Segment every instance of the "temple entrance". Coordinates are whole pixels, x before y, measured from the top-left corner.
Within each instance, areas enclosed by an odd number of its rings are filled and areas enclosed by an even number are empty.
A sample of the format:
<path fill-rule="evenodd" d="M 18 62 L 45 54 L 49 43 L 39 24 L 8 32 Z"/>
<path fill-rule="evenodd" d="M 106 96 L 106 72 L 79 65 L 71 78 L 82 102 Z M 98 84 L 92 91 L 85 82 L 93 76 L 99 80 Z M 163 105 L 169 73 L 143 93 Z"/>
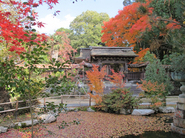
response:
<path fill-rule="evenodd" d="M 107 65 L 106 72 L 107 70 L 107 74 L 109 74 L 111 73 L 110 69 L 114 69 L 115 72 L 120 72 L 120 71 L 125 74 L 126 77 L 128 72 L 128 63 L 134 59 L 134 58 L 138 56 L 134 53 L 132 48 L 130 47 L 90 47 L 88 48 L 82 48 L 80 52 L 80 56 L 74 59 L 77 64 L 83 61 L 85 61 L 89 63 L 99 65 L 100 69 L 105 65 Z"/>

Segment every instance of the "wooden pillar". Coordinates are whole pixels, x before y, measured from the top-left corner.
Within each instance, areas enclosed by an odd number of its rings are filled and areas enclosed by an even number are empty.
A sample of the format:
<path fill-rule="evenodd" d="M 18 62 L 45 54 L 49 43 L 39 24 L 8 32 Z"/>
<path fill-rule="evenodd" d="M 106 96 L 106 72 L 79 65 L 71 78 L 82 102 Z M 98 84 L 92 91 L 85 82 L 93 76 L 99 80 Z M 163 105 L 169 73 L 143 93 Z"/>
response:
<path fill-rule="evenodd" d="M 128 68 L 127 61 L 125 63 L 125 71 L 128 72 Z"/>
<path fill-rule="evenodd" d="M 15 115 L 15 119 L 17 119 L 18 109 L 18 101 L 16 101 L 16 106 Z"/>
<path fill-rule="evenodd" d="M 98 64 L 101 71 L 102 65 L 102 63 L 100 59 L 98 59 Z"/>
<path fill-rule="evenodd" d="M 110 71 L 109 70 L 109 65 L 106 65 L 106 76 L 108 76 Z"/>
<path fill-rule="evenodd" d="M 108 75 L 112 74 L 111 73 L 111 65 L 108 65 L 108 69 L 109 73 Z"/>
<path fill-rule="evenodd" d="M 99 63 L 100 70 L 101 72 L 102 64 L 102 63 Z"/>
<path fill-rule="evenodd" d="M 120 69 L 120 72 L 123 73 L 124 69 L 124 65 L 122 64 L 119 65 Z"/>
<path fill-rule="evenodd" d="M 128 71 L 128 67 L 126 59 L 125 62 L 125 71 L 124 69 L 125 75 L 125 80 L 127 84 L 128 81 L 127 75 Z"/>
<path fill-rule="evenodd" d="M 46 112 L 46 98 L 44 96 L 44 112 Z"/>
<path fill-rule="evenodd" d="M 85 80 L 85 73 L 84 64 L 83 67 L 83 80 Z"/>
<path fill-rule="evenodd" d="M 89 98 L 89 106 L 91 106 L 91 95 Z"/>
<path fill-rule="evenodd" d="M 61 95 L 61 104 L 63 104 L 63 95 Z"/>
<path fill-rule="evenodd" d="M 46 106 L 46 101 L 44 97 L 44 106 Z"/>

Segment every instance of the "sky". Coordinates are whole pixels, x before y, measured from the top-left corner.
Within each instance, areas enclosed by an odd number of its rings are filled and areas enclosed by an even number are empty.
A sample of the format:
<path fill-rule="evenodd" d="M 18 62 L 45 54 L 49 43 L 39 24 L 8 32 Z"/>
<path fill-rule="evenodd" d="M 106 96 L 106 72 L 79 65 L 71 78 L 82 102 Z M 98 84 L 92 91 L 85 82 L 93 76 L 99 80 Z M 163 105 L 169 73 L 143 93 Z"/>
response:
<path fill-rule="evenodd" d="M 35 11 L 38 12 L 39 17 L 38 20 L 43 22 L 44 23 L 45 23 L 44 28 L 36 28 L 36 30 L 40 33 L 44 33 L 48 35 L 49 35 L 53 34 L 56 30 L 62 27 L 65 28 L 69 28 L 70 22 L 71 22 L 79 15 L 83 13 L 81 12 L 86 12 L 87 10 L 96 11 L 99 13 L 103 12 L 108 14 L 110 18 L 115 17 L 118 13 L 118 11 L 123 9 L 123 0 L 82 0 L 84 1 L 78 0 L 78 2 L 73 3 L 73 0 L 59 0 L 59 4 L 55 5 L 53 9 L 49 9 L 48 5 L 44 4 L 36 8 Z M 60 11 L 59 15 L 55 16 L 53 16 L 54 12 L 59 10 Z"/>

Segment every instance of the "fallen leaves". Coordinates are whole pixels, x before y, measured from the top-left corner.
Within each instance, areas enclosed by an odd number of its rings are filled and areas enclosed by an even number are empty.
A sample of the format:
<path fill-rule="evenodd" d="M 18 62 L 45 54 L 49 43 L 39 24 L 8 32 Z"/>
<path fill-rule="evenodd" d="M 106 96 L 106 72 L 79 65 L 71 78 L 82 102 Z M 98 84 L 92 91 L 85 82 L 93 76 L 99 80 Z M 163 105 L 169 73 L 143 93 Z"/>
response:
<path fill-rule="evenodd" d="M 77 112 L 70 112 L 66 114 L 62 113 L 57 119 L 57 122 L 45 125 L 44 125 L 49 131 L 53 132 L 53 135 L 51 135 L 45 130 L 47 129 L 38 129 L 41 130 L 37 133 L 35 133 L 35 137 L 42 137 L 46 138 L 49 137 L 61 138 L 59 137 L 68 138 L 74 138 L 78 137 L 79 138 L 84 137 L 82 138 L 91 137 L 102 138 L 115 137 L 119 137 L 127 135 L 137 135 L 142 134 L 146 131 L 162 131 L 169 132 L 171 128 L 170 127 L 170 123 L 165 123 L 164 120 L 168 118 L 166 117 L 161 117 L 157 116 L 153 117 L 140 116 L 122 115 L 113 114 L 100 112 L 86 112 L 81 111 Z M 0 138 L 16 137 L 13 135 L 15 134 L 17 138 L 21 137 L 21 136 L 18 130 L 12 129 L 11 129 L 6 133 L 4 133 L 0 134 Z M 81 120 L 79 125 L 70 125 L 64 129 L 58 129 L 58 125 L 60 125 L 63 121 L 67 122 L 71 122 L 76 119 Z M 21 134 L 23 133 L 22 131 Z"/>

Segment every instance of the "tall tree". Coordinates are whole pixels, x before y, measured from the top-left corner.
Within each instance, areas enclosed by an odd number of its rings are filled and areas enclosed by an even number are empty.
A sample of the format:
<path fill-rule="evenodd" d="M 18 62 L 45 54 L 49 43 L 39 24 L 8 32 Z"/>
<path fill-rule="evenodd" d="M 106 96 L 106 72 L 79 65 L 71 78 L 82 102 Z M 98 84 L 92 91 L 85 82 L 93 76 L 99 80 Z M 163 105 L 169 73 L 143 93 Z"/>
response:
<path fill-rule="evenodd" d="M 32 27 L 29 25 L 38 25 L 38 27 L 40 27 L 44 25 L 40 22 L 36 21 L 37 15 L 34 11 L 33 8 L 38 6 L 38 4 L 47 3 L 51 9 L 52 5 L 58 3 L 58 0 L 53 1 L 47 0 L 46 1 L 40 0 L 39 1 L 27 0 L 27 2 L 21 2 L 21 0 L 0 0 L 0 50 L 1 48 L 0 55 L 1 56 L 0 60 L 2 64 L 4 61 L 3 68 L 3 69 L 1 65 L 1 71 L 2 71 L 9 62 L 10 64 L 10 55 L 15 55 L 15 57 L 19 56 L 20 54 L 21 53 L 27 51 L 23 44 L 31 45 L 38 44 L 40 47 L 40 41 L 45 41 L 46 39 L 45 35 L 39 34 L 35 34 L 35 30 L 34 29 L 28 32 L 28 30 Z M 0 102 L 5 102 L 9 101 L 9 96 L 6 90 L 12 85 L 8 85 L 6 84 L 12 82 L 6 79 L 3 85 L 0 86 Z M 0 79 L 4 78 L 5 74 L 1 72 L 0 74 Z M 10 76 L 14 73 L 11 72 L 7 72 Z M 5 87 L 5 85 L 7 86 L 9 87 Z"/>
<path fill-rule="evenodd" d="M 183 23 L 185 18 L 185 14 L 182 14 L 185 9 L 185 4 L 183 1 L 173 0 L 163 1 L 165 0 L 145 0 L 144 4 L 141 0 L 139 0 L 139 2 L 134 2 L 129 5 L 124 7 L 123 10 L 120 10 L 118 15 L 106 22 L 103 27 L 102 34 L 103 32 L 102 41 L 108 46 L 130 46 L 135 47 L 135 49 L 139 51 L 141 47 L 143 49 L 149 47 L 151 51 L 153 51 L 162 59 L 164 54 L 168 54 L 173 50 L 175 50 L 174 46 L 178 46 L 178 48 L 182 47 L 184 42 L 184 27 Z"/>
<path fill-rule="evenodd" d="M 121 47 L 130 46 L 134 47 L 135 46 L 138 39 L 137 39 L 140 33 L 144 32 L 147 28 L 151 29 L 151 25 L 149 23 L 149 19 L 148 14 L 152 14 L 152 10 L 153 8 L 148 7 L 149 3 L 150 2 L 144 3 L 136 2 L 138 3 L 134 3 L 123 8 L 123 10 L 120 10 L 118 14 L 113 18 L 111 18 L 108 22 L 104 22 L 104 25 L 102 26 L 103 30 L 102 31 L 103 35 L 102 38 L 102 42 L 106 43 L 107 46 L 119 46 Z"/>
<path fill-rule="evenodd" d="M 72 56 L 72 53 L 77 51 L 70 45 L 70 39 L 68 38 L 69 34 L 64 31 L 61 31 L 65 29 L 63 28 L 59 28 L 61 29 L 57 29 L 61 32 L 55 32 L 55 34 L 54 34 L 50 37 L 48 41 L 50 46 L 51 46 L 51 48 L 49 52 L 49 58 L 51 62 L 53 57 L 54 58 L 58 61 L 63 62 L 67 60 L 70 60 Z"/>
<path fill-rule="evenodd" d="M 64 32 L 68 35 L 70 35 L 72 32 L 72 30 L 65 28 L 62 27 L 58 29 L 57 28 L 56 32 Z"/>
<path fill-rule="evenodd" d="M 101 35 L 102 37 L 101 30 L 102 30 L 101 26 L 102 26 L 104 21 L 108 21 L 109 19 L 109 18 L 108 14 L 104 13 L 98 13 L 95 11 L 85 11 L 87 12 L 83 12 L 81 15 L 77 16 L 72 22 L 71 21 L 70 28 L 73 32 L 74 33 L 70 36 L 71 42 L 72 47 L 76 49 L 79 48 L 85 48 L 91 46 L 95 46 L 102 45 L 101 40 Z"/>

